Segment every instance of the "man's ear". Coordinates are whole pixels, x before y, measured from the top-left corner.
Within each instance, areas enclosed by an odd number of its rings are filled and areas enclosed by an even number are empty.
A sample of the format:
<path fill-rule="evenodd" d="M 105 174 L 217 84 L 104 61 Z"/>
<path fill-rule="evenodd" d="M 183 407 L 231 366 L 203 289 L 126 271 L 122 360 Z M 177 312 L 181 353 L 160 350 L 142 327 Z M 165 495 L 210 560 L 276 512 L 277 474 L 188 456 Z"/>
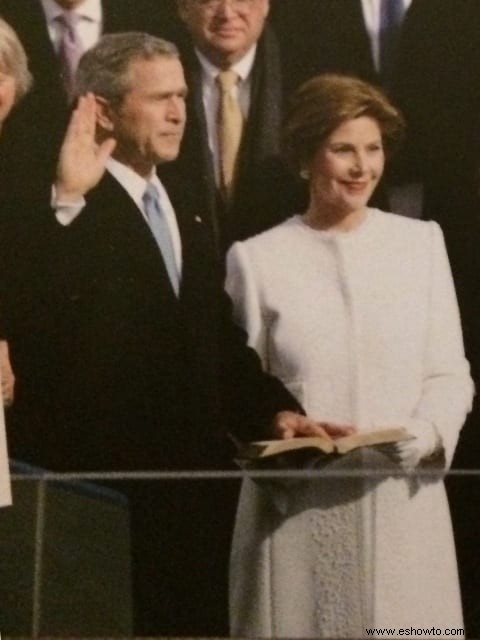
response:
<path fill-rule="evenodd" d="M 263 9 L 265 20 L 268 16 L 270 11 L 270 0 L 264 0 L 264 4 Z"/>
<path fill-rule="evenodd" d="M 96 106 L 96 120 L 99 127 L 108 132 L 113 132 L 114 128 L 114 121 L 112 115 L 112 109 L 108 101 L 104 98 L 99 96 L 95 96 Z"/>

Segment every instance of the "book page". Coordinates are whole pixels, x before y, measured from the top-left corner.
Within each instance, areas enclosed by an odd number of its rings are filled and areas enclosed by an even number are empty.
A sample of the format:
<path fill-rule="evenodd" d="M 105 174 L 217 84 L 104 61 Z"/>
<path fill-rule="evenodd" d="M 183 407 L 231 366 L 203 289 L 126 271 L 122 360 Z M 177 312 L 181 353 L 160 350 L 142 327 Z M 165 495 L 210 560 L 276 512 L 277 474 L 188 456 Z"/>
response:
<path fill-rule="evenodd" d="M 392 427 L 370 431 L 355 433 L 351 435 L 342 437 L 335 440 L 335 448 L 338 453 L 343 454 L 348 452 L 356 448 L 364 446 L 372 446 L 380 444 L 385 444 L 403 441 L 412 438 L 403 427 Z"/>
<path fill-rule="evenodd" d="M 307 449 L 314 449 L 325 454 L 344 454 L 359 447 L 398 442 L 412 438 L 403 427 L 390 427 L 370 431 L 358 432 L 348 436 L 332 439 L 315 436 L 259 441 L 248 443 L 236 443 L 239 448 L 239 457 L 246 459 L 259 459 Z"/>
<path fill-rule="evenodd" d="M 324 453 L 332 453 L 335 449 L 334 441 L 327 438 L 314 436 L 310 437 L 299 437 L 280 440 L 275 440 L 257 441 L 240 446 L 239 455 L 246 458 L 262 458 L 281 454 L 290 451 L 309 448 L 316 449 Z"/>

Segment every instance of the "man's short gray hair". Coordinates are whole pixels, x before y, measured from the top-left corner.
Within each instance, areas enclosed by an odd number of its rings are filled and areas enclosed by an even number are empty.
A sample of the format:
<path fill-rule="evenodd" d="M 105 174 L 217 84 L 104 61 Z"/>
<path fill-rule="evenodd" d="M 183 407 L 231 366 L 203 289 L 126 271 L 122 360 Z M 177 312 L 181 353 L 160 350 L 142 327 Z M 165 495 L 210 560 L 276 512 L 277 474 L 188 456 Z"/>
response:
<path fill-rule="evenodd" d="M 121 103 L 125 95 L 129 90 L 129 67 L 131 62 L 135 60 L 149 60 L 157 56 L 174 57 L 179 58 L 178 49 L 173 43 L 143 32 L 126 32 L 122 33 L 104 35 L 95 46 L 86 52 L 80 60 L 75 79 L 75 91 L 78 97 L 90 92 L 105 99 L 112 105 L 117 105 Z"/>

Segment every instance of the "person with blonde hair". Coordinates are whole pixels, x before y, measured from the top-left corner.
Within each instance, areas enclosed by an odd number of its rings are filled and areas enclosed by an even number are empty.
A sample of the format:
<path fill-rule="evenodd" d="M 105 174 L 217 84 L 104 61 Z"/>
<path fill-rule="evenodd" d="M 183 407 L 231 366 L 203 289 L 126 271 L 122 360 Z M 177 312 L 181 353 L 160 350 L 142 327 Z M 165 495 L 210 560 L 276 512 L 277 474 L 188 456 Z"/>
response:
<path fill-rule="evenodd" d="M 472 404 L 473 386 L 464 352 L 458 308 L 442 233 L 437 223 L 411 219 L 369 207 L 368 202 L 383 173 L 385 163 L 403 137 L 403 117 L 379 90 L 355 78 L 329 74 L 311 79 L 295 92 L 283 129 L 283 146 L 289 162 L 309 184 L 310 198 L 307 210 L 263 234 L 233 245 L 228 255 L 227 289 L 234 301 L 237 320 L 249 332 L 249 343 L 259 352 L 266 370 L 280 379 L 313 418 L 333 432 L 335 425 L 349 425 L 358 432 L 390 426 L 403 426 L 412 438 L 402 443 L 355 451 L 325 467 L 342 477 L 324 475 L 288 484 L 264 485 L 246 478 L 241 493 L 231 555 L 230 596 L 231 630 L 233 637 L 278 638 L 364 637 L 370 628 L 402 628 L 463 628 L 456 559 L 449 510 L 442 478 L 451 461 L 461 427 Z M 277 429 L 278 438 L 302 437 L 295 428 Z"/>
<path fill-rule="evenodd" d="M 1 81 L 0 88 L 0 126 L 2 125 L 9 114 L 12 106 L 22 99 L 26 95 L 32 84 L 32 77 L 28 67 L 28 60 L 24 49 L 16 33 L 6 21 L 0 18 L 0 77 Z M 8 94 L 6 87 L 12 90 Z"/>
<path fill-rule="evenodd" d="M 0 18 L 0 131 L 13 106 L 26 94 L 31 85 L 32 79 L 28 67 L 27 57 L 22 45 L 15 32 L 6 21 Z M 13 400 L 15 379 L 10 362 L 8 344 L 6 338 L 7 329 L 4 325 L 3 309 L 0 308 L 0 369 L 1 393 L 3 404 L 8 406 Z M 6 451 L 5 426 L 3 420 L 3 411 L 0 410 L 1 415 L 0 432 L 0 506 L 10 503 L 11 499 L 8 477 L 8 464 Z M 5 274 L 1 274 L 2 292 L 1 298 L 3 298 L 3 290 L 5 286 Z"/>
<path fill-rule="evenodd" d="M 13 106 L 27 93 L 32 83 L 32 78 L 28 68 L 27 56 L 22 45 L 15 32 L 6 21 L 0 18 L 0 131 Z M 5 340 L 0 340 L 0 367 L 2 383 L 2 396 L 5 404 L 9 404 L 13 398 L 14 379 L 9 360 L 8 346 Z"/>

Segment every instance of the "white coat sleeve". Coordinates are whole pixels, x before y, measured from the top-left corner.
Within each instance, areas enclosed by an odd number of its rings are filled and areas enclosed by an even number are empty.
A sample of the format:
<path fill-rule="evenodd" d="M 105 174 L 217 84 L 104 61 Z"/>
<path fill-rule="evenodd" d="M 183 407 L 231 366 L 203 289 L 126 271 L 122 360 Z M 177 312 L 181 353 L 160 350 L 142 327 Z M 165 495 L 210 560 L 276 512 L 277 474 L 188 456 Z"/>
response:
<path fill-rule="evenodd" d="M 261 359 L 264 370 L 268 370 L 267 343 L 267 328 L 262 314 L 260 298 L 258 288 L 245 244 L 236 241 L 227 254 L 227 270 L 225 288 L 232 300 L 234 311 L 234 319 L 237 324 L 246 330 L 248 337 L 248 344 L 257 351 Z"/>
<path fill-rule="evenodd" d="M 465 357 L 459 312 L 451 271 L 442 232 L 438 224 L 430 222 L 430 237 L 431 241 L 429 319 L 425 344 L 424 359 L 424 376 L 422 394 L 413 414 L 406 422 L 405 427 L 414 435 L 418 435 L 418 444 L 425 447 L 420 457 L 426 457 L 442 448 L 444 453 L 446 466 L 450 466 L 460 430 L 472 405 L 474 387 L 469 371 L 469 364 Z M 428 432 L 433 433 L 433 438 L 426 437 Z"/>

